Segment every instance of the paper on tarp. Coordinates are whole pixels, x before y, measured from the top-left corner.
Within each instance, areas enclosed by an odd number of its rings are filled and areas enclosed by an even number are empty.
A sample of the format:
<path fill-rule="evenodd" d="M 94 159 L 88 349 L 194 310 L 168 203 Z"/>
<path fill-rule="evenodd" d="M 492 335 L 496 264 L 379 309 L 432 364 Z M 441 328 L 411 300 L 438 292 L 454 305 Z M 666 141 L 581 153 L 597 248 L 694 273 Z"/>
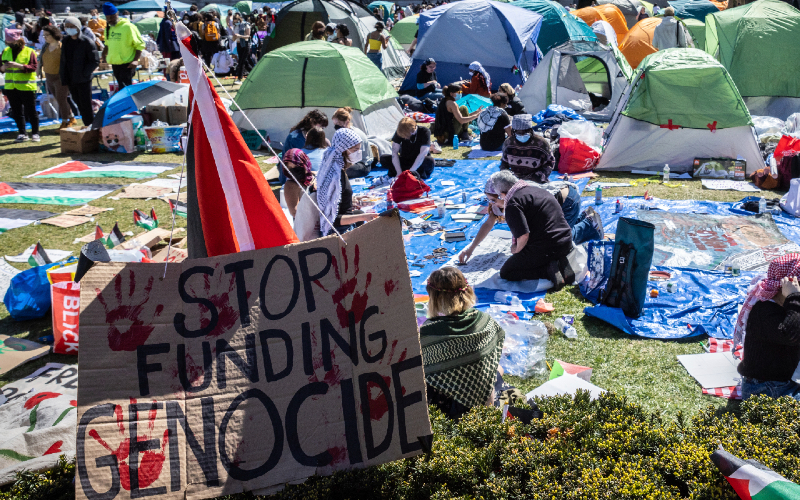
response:
<path fill-rule="evenodd" d="M 45 355 L 49 353 L 51 347 L 27 340 L 4 335 L 0 335 L 0 375 L 4 374 L 22 364 Z"/>
<path fill-rule="evenodd" d="M 73 399 L 77 397 L 78 368 L 77 364 L 47 363 L 46 365 L 38 369 L 28 376 L 5 385 L 0 389 L 7 402 L 14 401 L 33 391 L 40 392 L 53 392 L 68 395 Z"/>
<path fill-rule="evenodd" d="M 545 383 L 525 395 L 528 401 L 534 397 L 551 397 L 561 395 L 565 395 L 574 396 L 578 390 L 589 391 L 591 399 L 597 399 L 605 390 L 576 376 L 567 374 L 545 382 Z"/>
<path fill-rule="evenodd" d="M 418 437 L 431 436 L 419 339 L 399 217 L 382 217 L 344 235 L 346 246 L 335 235 L 305 243 L 170 264 L 162 281 L 165 265 L 97 263 L 81 280 L 82 299 L 76 489 L 78 498 L 94 498 L 94 492 L 118 492 L 106 498 L 159 495 L 164 498 L 206 498 L 248 490 L 256 493 L 315 475 L 373 465 L 416 455 L 422 451 Z M 123 457 L 117 451 L 125 438 L 142 444 Z M 129 490 L 119 483 L 119 476 L 131 478 Z"/>

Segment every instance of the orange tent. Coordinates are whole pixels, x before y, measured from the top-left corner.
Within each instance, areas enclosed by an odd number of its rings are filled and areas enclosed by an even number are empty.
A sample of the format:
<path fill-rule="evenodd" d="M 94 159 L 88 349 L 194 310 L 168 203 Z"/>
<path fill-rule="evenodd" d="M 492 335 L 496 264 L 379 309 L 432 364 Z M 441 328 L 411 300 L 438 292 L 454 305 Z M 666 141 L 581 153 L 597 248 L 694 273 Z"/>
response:
<path fill-rule="evenodd" d="M 619 8 L 612 4 L 605 4 L 592 7 L 587 7 L 573 11 L 572 14 L 583 20 L 590 26 L 595 22 L 600 20 L 608 22 L 612 27 L 616 33 L 618 39 L 622 39 L 628 32 L 627 24 L 624 16 Z"/>
<path fill-rule="evenodd" d="M 720 1 L 714 0 L 709 0 L 721 11 L 723 11 L 727 9 L 729 4 L 728 0 L 718 0 Z"/>
<path fill-rule="evenodd" d="M 661 22 L 663 18 L 657 17 L 650 17 L 637 22 L 631 29 L 619 45 L 619 49 L 626 58 L 632 68 L 636 69 L 642 60 L 648 55 L 657 52 L 652 43 L 654 30 Z"/>

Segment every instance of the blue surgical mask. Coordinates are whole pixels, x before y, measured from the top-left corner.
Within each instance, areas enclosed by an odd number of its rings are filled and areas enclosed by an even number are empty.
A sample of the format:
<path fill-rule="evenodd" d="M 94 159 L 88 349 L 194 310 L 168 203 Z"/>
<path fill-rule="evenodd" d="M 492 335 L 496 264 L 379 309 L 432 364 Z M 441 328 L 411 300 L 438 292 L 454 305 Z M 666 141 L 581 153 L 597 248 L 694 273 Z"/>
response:
<path fill-rule="evenodd" d="M 77 29 L 73 28 L 66 28 L 66 32 L 69 36 L 73 36 L 77 35 L 78 31 Z"/>
<path fill-rule="evenodd" d="M 520 134 L 515 134 L 517 140 L 520 142 L 526 143 L 527 142 L 530 140 L 531 136 L 530 134 L 518 135 Z"/>

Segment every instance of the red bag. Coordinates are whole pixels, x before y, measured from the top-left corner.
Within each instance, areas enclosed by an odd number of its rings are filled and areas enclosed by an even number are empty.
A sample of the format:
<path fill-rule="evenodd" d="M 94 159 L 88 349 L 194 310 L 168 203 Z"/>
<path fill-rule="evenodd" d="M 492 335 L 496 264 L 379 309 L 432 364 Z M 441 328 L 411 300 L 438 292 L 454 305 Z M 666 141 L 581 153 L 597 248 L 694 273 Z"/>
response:
<path fill-rule="evenodd" d="M 793 156 L 800 154 L 800 139 L 791 136 L 783 135 L 780 140 L 774 151 L 773 156 L 776 162 L 780 163 L 784 155 Z"/>
<path fill-rule="evenodd" d="M 431 189 L 425 182 L 420 179 L 419 175 L 415 171 L 407 170 L 399 174 L 390 189 L 393 201 L 397 203 L 413 199 L 419 198 L 428 193 Z"/>
<path fill-rule="evenodd" d="M 561 137 L 559 141 L 559 148 L 560 158 L 558 166 L 559 173 L 566 174 L 580 173 L 590 171 L 597 165 L 601 154 L 582 141 L 575 139 Z"/>

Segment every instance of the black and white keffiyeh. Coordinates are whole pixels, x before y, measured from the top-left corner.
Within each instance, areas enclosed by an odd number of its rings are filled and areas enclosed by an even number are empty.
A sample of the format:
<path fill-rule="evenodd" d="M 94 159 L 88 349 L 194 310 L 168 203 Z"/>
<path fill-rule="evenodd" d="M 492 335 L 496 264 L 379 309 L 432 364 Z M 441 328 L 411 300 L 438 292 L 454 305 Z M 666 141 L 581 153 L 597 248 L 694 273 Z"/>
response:
<path fill-rule="evenodd" d="M 318 173 L 318 195 L 317 202 L 322 213 L 320 217 L 320 227 L 322 235 L 327 235 L 332 228 L 332 224 L 337 216 L 341 199 L 341 172 L 345 168 L 343 152 L 361 143 L 361 138 L 354 130 L 347 128 L 342 128 L 336 131 L 331 141 L 331 147 L 324 153 L 322 164 Z"/>

